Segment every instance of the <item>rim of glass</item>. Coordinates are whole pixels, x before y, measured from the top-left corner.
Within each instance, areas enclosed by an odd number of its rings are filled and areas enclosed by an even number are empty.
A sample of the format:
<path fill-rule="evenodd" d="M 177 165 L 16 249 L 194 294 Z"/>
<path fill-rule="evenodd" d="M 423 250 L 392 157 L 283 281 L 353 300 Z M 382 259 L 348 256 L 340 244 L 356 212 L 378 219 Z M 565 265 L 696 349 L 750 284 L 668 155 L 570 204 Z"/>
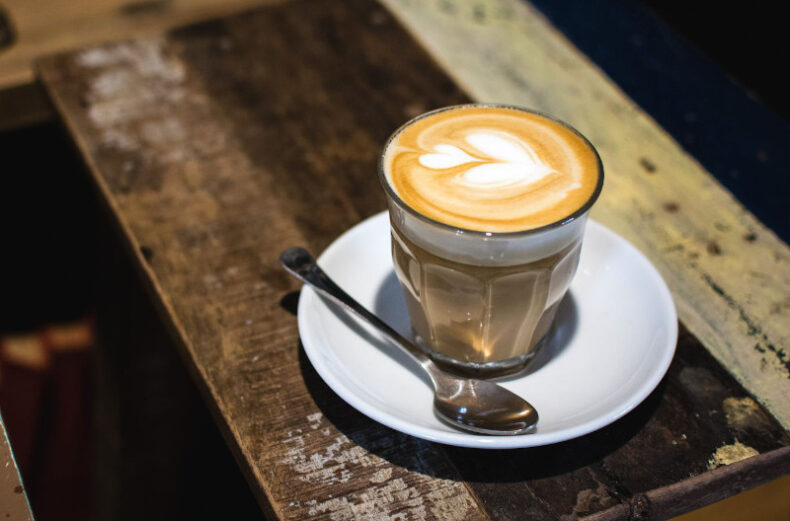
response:
<path fill-rule="evenodd" d="M 419 220 L 448 231 L 457 232 L 489 238 L 494 237 L 518 237 L 540 233 L 569 224 L 584 215 L 596 201 L 602 190 L 604 178 L 604 168 L 600 157 L 595 147 L 586 137 L 573 127 L 563 121 L 541 112 L 514 105 L 491 103 L 469 103 L 447 106 L 432 110 L 417 116 L 409 120 L 396 129 L 386 141 L 378 160 L 378 174 L 380 182 L 388 196 L 400 207 Z M 435 220 L 420 213 L 405 202 L 397 193 L 389 182 L 384 165 L 384 159 L 389 148 L 395 139 L 408 127 L 420 120 L 442 112 L 475 107 L 480 108 L 497 108 L 530 113 L 548 119 L 566 128 L 582 140 L 594 154 L 597 166 L 597 176 L 596 187 L 590 196 L 581 207 L 563 219 L 534 228 L 509 232 L 497 232 L 476 230 L 454 226 Z"/>

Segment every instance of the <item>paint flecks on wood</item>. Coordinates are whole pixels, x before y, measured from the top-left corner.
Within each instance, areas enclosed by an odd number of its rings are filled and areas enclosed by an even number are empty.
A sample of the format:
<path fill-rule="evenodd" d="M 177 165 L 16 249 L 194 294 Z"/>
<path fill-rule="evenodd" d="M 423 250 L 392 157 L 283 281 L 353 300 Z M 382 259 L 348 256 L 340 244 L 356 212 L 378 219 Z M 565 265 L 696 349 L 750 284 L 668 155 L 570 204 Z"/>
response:
<path fill-rule="evenodd" d="M 757 455 L 760 453 L 751 447 L 747 446 L 737 440 L 733 443 L 717 448 L 715 452 L 711 457 L 708 464 L 708 469 L 714 469 L 723 465 L 728 465 Z"/>
<path fill-rule="evenodd" d="M 321 412 L 308 414 L 305 418 L 305 427 L 288 431 L 283 456 L 276 462 L 283 473 L 307 484 L 312 493 L 306 495 L 309 499 L 292 503 L 291 508 L 305 509 L 312 519 L 326 518 L 332 521 L 351 519 L 416 520 L 443 519 L 459 521 L 473 517 L 478 509 L 476 502 L 465 491 L 464 485 L 456 480 L 436 479 L 418 485 L 401 469 L 396 469 L 385 459 L 364 447 L 379 447 L 386 452 L 395 450 L 405 442 L 415 458 L 429 458 L 437 452 L 429 443 L 377 427 L 355 433 L 356 442 L 336 431 Z M 345 494 L 338 494 L 344 488 L 351 491 Z"/>
<path fill-rule="evenodd" d="M 91 79 L 84 94 L 83 102 L 89 107 L 88 114 L 94 124 L 103 129 L 102 140 L 108 146 L 127 152 L 144 151 L 152 147 L 160 149 L 170 144 L 183 142 L 186 134 L 181 121 L 166 109 L 186 94 L 182 87 L 185 73 L 183 65 L 175 58 L 164 53 L 164 42 L 160 39 L 124 41 L 107 47 L 87 50 L 75 55 L 76 65 L 98 72 Z M 156 155 L 157 159 L 183 160 L 182 154 L 177 147 L 169 156 Z M 130 161 L 128 171 L 132 170 Z"/>
<path fill-rule="evenodd" d="M 562 516 L 559 521 L 576 521 L 579 517 L 611 507 L 617 502 L 608 489 L 603 484 L 599 484 L 596 489 L 585 489 L 578 492 L 576 498 L 576 503 L 571 514 Z"/>
<path fill-rule="evenodd" d="M 770 421 L 765 412 L 751 397 L 728 397 L 722 401 L 722 408 L 725 414 L 727 423 L 736 435 L 742 438 L 747 433 L 755 433 L 764 432 L 765 427 Z"/>

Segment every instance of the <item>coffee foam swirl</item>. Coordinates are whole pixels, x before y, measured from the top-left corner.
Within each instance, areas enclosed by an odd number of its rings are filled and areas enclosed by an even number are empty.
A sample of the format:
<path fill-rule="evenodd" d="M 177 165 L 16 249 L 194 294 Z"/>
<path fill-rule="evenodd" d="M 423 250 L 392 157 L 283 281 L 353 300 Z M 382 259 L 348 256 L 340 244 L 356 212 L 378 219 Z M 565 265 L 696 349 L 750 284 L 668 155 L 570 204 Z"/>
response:
<path fill-rule="evenodd" d="M 432 219 L 457 227 L 481 231 L 508 232 L 527 230 L 562 220 L 583 206 L 592 196 L 598 185 L 599 165 L 596 154 L 585 140 L 565 126 L 543 116 L 516 109 L 485 106 L 467 106 L 436 112 L 414 121 L 393 138 L 385 152 L 384 167 L 388 182 L 404 202 L 418 212 Z"/>
<path fill-rule="evenodd" d="M 465 141 L 479 153 L 475 157 L 454 145 L 440 144 L 434 146 L 434 152 L 420 155 L 419 162 L 422 166 L 434 170 L 442 170 L 468 164 L 468 168 L 460 172 L 452 181 L 470 188 L 483 190 L 508 187 L 515 188 L 535 182 L 553 172 L 552 168 L 543 162 L 529 145 L 522 143 L 515 137 L 506 132 L 488 129 L 481 129 L 465 136 Z"/>

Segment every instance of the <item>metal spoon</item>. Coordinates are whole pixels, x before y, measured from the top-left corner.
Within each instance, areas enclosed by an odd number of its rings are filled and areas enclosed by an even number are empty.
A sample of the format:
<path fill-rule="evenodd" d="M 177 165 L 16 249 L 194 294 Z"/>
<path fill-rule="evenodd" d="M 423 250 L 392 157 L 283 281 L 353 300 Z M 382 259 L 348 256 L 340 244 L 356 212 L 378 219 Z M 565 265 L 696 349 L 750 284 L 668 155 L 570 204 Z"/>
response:
<path fill-rule="evenodd" d="M 396 346 L 402 349 L 426 371 L 434 387 L 434 408 L 439 418 L 457 428 L 479 434 L 506 435 L 524 434 L 530 432 L 538 421 L 538 414 L 534 407 L 522 398 L 497 384 L 489 381 L 465 378 L 443 371 L 420 349 L 366 309 L 343 290 L 318 266 L 307 250 L 296 247 L 281 253 L 280 262 L 287 271 L 311 286 L 321 295 L 351 311 L 377 328 Z"/>

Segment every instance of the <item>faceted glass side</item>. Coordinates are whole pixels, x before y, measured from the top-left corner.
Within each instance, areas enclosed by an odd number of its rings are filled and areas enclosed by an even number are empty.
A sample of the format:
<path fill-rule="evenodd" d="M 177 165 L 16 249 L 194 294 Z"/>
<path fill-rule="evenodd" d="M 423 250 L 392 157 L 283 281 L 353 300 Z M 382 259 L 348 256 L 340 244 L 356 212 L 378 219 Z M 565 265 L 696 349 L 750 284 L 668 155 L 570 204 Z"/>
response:
<path fill-rule="evenodd" d="M 569 286 L 578 264 L 581 241 L 576 241 L 561 251 L 546 258 L 525 264 L 505 267 L 475 266 L 438 257 L 415 245 L 393 227 L 392 252 L 396 273 L 403 287 L 414 330 L 431 349 L 454 360 L 478 364 L 501 361 L 528 355 L 549 330 L 559 303 Z"/>

